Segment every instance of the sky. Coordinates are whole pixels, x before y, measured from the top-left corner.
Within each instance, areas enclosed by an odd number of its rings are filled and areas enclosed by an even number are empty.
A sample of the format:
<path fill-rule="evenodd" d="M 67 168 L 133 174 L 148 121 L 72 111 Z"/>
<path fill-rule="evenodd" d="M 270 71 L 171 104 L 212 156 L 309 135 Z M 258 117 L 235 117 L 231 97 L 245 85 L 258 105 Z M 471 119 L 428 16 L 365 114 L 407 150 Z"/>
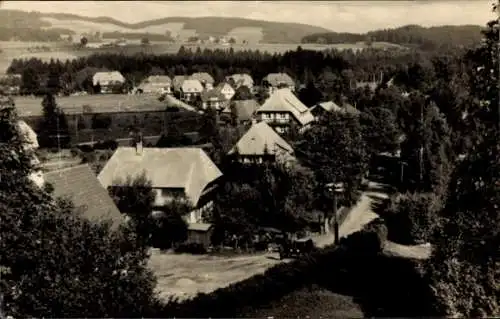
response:
<path fill-rule="evenodd" d="M 326 28 L 337 32 L 364 32 L 377 29 L 396 27 L 411 24 L 418 24 L 424 26 L 473 24 L 484 25 L 495 16 L 491 10 L 492 0 L 471 0 L 437 1 L 426 0 L 414 1 L 69 1 L 1 1 L 1 8 L 31 11 L 69 13 L 95 17 L 100 16 L 106 16 L 130 23 L 153 19 L 176 16 L 187 17 L 213 16 L 246 18 L 282 22 L 294 22 L 314 25 Z"/>

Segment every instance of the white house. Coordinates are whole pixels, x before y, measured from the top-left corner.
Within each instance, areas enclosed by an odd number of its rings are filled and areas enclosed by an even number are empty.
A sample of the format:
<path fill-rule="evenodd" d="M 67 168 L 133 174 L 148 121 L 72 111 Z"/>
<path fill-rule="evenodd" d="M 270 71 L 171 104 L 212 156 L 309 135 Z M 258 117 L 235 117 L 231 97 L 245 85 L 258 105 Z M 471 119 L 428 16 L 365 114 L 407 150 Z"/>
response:
<path fill-rule="evenodd" d="M 260 120 L 265 122 L 274 128 L 275 128 L 278 133 L 283 133 L 289 130 L 290 125 L 294 123 L 301 129 L 307 128 L 314 120 L 314 116 L 310 111 L 292 92 L 290 88 L 284 88 L 274 91 L 271 95 L 257 111 L 257 115 Z"/>
<path fill-rule="evenodd" d="M 125 79 L 124 77 L 120 72 L 116 71 L 112 71 L 110 72 L 98 72 L 93 75 L 92 80 L 94 86 L 100 85 L 102 94 L 103 93 L 108 93 L 111 91 L 111 87 L 114 85 L 119 84 L 124 84 L 126 80 Z"/>
<path fill-rule="evenodd" d="M 234 95 L 235 95 L 235 90 L 229 83 L 223 82 L 216 86 L 214 90 L 218 91 L 219 92 L 224 96 L 227 101 L 231 100 Z"/>
<path fill-rule="evenodd" d="M 172 88 L 172 81 L 170 77 L 163 75 L 154 75 L 150 76 L 143 81 L 141 83 L 138 87 L 138 91 L 143 93 L 172 94 L 171 86 Z"/>

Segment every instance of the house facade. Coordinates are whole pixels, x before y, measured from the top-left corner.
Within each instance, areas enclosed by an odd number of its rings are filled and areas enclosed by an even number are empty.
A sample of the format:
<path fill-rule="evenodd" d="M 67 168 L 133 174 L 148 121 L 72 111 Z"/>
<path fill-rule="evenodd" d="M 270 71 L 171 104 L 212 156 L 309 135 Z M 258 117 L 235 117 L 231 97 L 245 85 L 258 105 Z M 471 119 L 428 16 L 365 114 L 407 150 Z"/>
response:
<path fill-rule="evenodd" d="M 290 145 L 265 122 L 261 122 L 257 123 L 254 123 L 250 128 L 240 139 L 234 147 L 227 154 L 235 156 L 235 159 L 242 163 L 248 163 L 259 164 L 265 162 L 273 161 L 287 162 L 294 159 L 294 150 Z"/>
<path fill-rule="evenodd" d="M 182 82 L 182 83 L 180 91 L 180 99 L 185 102 L 190 102 L 194 101 L 199 97 L 200 97 L 202 93 L 204 90 L 203 86 L 200 82 L 200 81 L 192 79 L 187 79 Z"/>
<path fill-rule="evenodd" d="M 257 118 L 261 121 L 265 122 L 275 129 L 279 133 L 284 133 L 288 131 L 292 125 L 297 125 L 300 131 L 306 129 L 314 120 L 314 116 L 310 111 L 292 92 L 288 87 L 274 91 L 271 95 L 257 111 Z"/>
<path fill-rule="evenodd" d="M 154 208 L 153 215 L 162 214 L 162 207 L 176 200 L 189 204 L 192 209 L 183 217 L 188 224 L 195 223 L 204 223 L 206 214 L 210 212 L 213 206 L 213 197 L 217 188 L 219 179 L 223 174 L 201 148 L 143 148 L 140 142 L 134 147 L 119 147 L 99 174 L 98 179 L 105 188 L 112 187 L 123 187 L 127 176 L 135 177 L 144 174 L 151 183 L 155 194 Z"/>
<path fill-rule="evenodd" d="M 213 89 L 209 91 L 203 91 L 201 95 L 202 104 L 202 108 L 205 109 L 209 108 L 209 107 L 219 111 L 223 110 L 226 107 L 227 103 L 227 99 L 219 90 Z"/>
<path fill-rule="evenodd" d="M 235 90 L 230 84 L 226 82 L 223 82 L 216 86 L 214 90 L 218 91 L 218 92 L 224 96 L 227 101 L 231 100 L 235 94 Z"/>
<path fill-rule="evenodd" d="M 98 85 L 101 87 L 101 93 L 111 93 L 113 85 L 123 85 L 125 82 L 125 78 L 120 72 L 116 71 L 112 71 L 110 72 L 98 72 L 94 74 L 92 78 L 92 82 L 94 87 Z"/>
<path fill-rule="evenodd" d="M 287 73 L 271 73 L 264 77 L 262 81 L 262 86 L 267 89 L 269 94 L 273 94 L 276 91 L 283 88 L 287 88 L 294 92 L 296 91 L 295 82 Z"/>
<path fill-rule="evenodd" d="M 138 91 L 142 93 L 165 94 L 172 94 L 172 81 L 169 76 L 159 75 L 150 76 L 143 81 L 138 87 Z"/>

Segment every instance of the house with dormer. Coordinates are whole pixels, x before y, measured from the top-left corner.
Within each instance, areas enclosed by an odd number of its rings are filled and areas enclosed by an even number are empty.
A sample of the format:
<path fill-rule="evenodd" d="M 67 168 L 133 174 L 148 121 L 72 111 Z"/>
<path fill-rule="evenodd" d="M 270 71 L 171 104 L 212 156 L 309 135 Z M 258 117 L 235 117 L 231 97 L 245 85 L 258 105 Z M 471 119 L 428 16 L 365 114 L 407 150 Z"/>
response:
<path fill-rule="evenodd" d="M 294 151 L 290 144 L 288 143 L 265 122 L 260 122 L 258 123 L 254 123 L 246 133 L 242 136 L 234 147 L 229 151 L 228 155 L 233 157 L 241 163 L 248 163 L 258 164 L 266 162 L 273 162 L 277 161 L 284 162 L 288 162 L 294 160 Z"/>
<path fill-rule="evenodd" d="M 123 187 L 128 176 L 133 178 L 145 174 L 146 178 L 150 181 L 155 194 L 153 214 L 162 214 L 161 208 L 175 200 L 182 200 L 191 206 L 192 210 L 183 217 L 188 224 L 203 223 L 206 215 L 212 209 L 214 196 L 217 189 L 218 182 L 222 174 L 218 168 L 201 148 L 142 148 L 142 142 L 138 142 L 135 147 L 119 147 L 98 175 L 98 179 L 105 188 L 114 187 Z"/>
<path fill-rule="evenodd" d="M 294 80 L 286 73 L 271 73 L 264 77 L 262 81 L 262 86 L 267 89 L 269 94 L 273 94 L 273 92 L 283 88 L 289 88 L 294 93 L 296 89 L 296 84 Z"/>
<path fill-rule="evenodd" d="M 261 121 L 265 122 L 275 129 L 279 133 L 284 133 L 288 131 L 291 125 L 297 125 L 300 131 L 305 129 L 314 121 L 314 117 L 309 108 L 300 101 L 289 88 L 283 88 L 275 91 L 263 104 L 257 111 L 257 118 Z"/>

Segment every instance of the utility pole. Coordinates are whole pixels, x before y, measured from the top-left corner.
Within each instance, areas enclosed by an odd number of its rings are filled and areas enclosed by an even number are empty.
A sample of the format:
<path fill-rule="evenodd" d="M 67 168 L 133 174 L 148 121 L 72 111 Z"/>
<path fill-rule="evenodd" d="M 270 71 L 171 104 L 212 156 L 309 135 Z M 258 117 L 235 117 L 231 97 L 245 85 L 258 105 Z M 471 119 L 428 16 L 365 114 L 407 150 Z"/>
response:
<path fill-rule="evenodd" d="M 342 183 L 330 183 L 326 185 L 328 189 L 332 192 L 333 200 L 333 215 L 334 223 L 333 221 L 334 227 L 334 245 L 338 244 L 340 238 L 339 233 L 338 210 L 337 212 L 338 204 L 338 200 L 337 195 L 342 192 L 343 192 L 343 187 Z"/>

